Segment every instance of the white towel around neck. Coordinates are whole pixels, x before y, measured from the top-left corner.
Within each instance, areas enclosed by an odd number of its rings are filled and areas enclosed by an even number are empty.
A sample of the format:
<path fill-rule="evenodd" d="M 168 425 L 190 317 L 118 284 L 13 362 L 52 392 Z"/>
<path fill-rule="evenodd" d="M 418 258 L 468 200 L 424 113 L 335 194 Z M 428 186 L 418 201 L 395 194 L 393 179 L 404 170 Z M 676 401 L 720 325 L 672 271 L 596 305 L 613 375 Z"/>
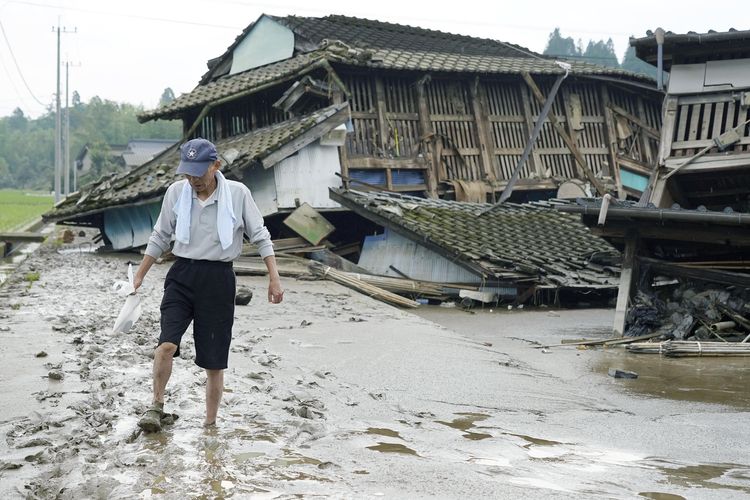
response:
<path fill-rule="evenodd" d="M 234 227 L 236 220 L 233 208 L 231 192 L 227 181 L 221 172 L 217 171 L 215 175 L 217 182 L 218 197 L 217 216 L 217 226 L 219 238 L 223 250 L 227 250 L 232 244 L 234 235 Z M 173 209 L 176 215 L 176 223 L 175 236 L 177 241 L 184 244 L 190 244 L 190 230 L 192 206 L 192 186 L 186 181 L 179 197 Z"/>

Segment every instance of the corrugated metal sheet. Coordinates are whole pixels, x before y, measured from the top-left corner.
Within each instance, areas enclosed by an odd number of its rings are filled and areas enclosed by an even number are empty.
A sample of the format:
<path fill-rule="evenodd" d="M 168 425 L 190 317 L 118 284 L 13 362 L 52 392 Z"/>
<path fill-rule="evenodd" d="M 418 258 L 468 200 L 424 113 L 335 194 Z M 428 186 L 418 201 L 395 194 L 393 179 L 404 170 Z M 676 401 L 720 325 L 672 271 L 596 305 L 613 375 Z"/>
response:
<path fill-rule="evenodd" d="M 383 235 L 366 236 L 358 265 L 375 274 L 396 277 L 403 277 L 391 269 L 391 265 L 412 279 L 438 282 L 443 283 L 481 283 L 481 276 L 459 266 L 437 253 L 415 242 L 386 229 Z"/>
<path fill-rule="evenodd" d="M 242 182 L 249 187 L 255 202 L 264 217 L 276 213 L 278 210 L 276 186 L 273 169 L 265 169 L 260 166 L 255 166 L 245 171 Z"/>
<path fill-rule="evenodd" d="M 329 187 L 341 187 L 341 178 L 335 175 L 341 170 L 337 147 L 331 146 L 321 146 L 316 142 L 300 150 L 297 154 L 285 159 L 274 167 L 277 198 L 277 204 L 279 208 L 294 208 L 298 205 L 297 201 L 306 202 L 314 208 L 337 208 L 341 206 L 329 198 Z"/>
<path fill-rule="evenodd" d="M 117 208 L 104 212 L 104 231 L 114 250 L 119 250 L 146 245 L 160 210 L 160 202 L 150 204 L 122 208 Z"/>

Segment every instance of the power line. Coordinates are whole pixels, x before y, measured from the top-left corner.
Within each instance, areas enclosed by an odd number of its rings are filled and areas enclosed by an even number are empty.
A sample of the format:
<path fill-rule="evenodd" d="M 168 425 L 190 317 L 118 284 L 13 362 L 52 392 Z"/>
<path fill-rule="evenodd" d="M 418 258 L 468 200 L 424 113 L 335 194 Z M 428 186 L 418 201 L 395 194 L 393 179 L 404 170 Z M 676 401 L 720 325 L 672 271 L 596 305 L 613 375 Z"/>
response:
<path fill-rule="evenodd" d="M 44 107 L 47 106 L 39 100 L 35 95 L 30 88 L 16 59 L 14 53 L 7 36 L 4 28 L 0 20 L 0 31 L 1 31 L 13 61 L 20 77 L 24 85 L 29 93 L 38 104 Z"/>
<path fill-rule="evenodd" d="M 21 104 L 25 107 L 25 103 L 24 105 L 23 100 L 14 82 L 10 72 L 5 64 L 4 60 L 0 59 L 0 63 L 2 66 L 14 91 L 15 94 Z"/>

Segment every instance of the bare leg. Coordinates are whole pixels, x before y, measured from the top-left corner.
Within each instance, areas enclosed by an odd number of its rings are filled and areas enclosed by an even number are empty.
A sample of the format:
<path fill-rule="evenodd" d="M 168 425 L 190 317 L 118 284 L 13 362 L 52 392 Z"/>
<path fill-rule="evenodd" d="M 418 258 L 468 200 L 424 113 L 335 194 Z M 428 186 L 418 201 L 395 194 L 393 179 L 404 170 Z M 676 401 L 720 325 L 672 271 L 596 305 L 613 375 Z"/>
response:
<path fill-rule="evenodd" d="M 177 345 L 167 342 L 158 346 L 155 353 L 153 368 L 153 397 L 154 403 L 159 403 L 163 404 L 166 385 L 171 375 L 173 363 L 173 356 L 177 349 Z"/>
<path fill-rule="evenodd" d="M 223 392 L 224 370 L 212 370 L 206 369 L 207 376 L 206 393 L 206 418 L 203 424 L 207 426 L 215 424 L 219 405 Z"/>

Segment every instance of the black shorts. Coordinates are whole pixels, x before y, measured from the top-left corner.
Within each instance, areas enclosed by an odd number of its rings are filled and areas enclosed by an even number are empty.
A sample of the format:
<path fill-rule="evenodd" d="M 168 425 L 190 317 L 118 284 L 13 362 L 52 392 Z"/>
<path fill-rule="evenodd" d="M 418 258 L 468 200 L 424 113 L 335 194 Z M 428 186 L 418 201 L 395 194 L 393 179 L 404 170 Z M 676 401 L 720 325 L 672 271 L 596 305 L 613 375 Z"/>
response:
<path fill-rule="evenodd" d="M 234 317 L 236 281 L 231 262 L 207 261 L 178 258 L 169 271 L 165 279 L 163 299 L 161 305 L 161 333 L 158 344 L 169 342 L 179 346 L 174 356 L 179 356 L 179 348 L 181 339 L 192 320 L 196 353 L 195 363 L 205 369 L 226 369 Z"/>

